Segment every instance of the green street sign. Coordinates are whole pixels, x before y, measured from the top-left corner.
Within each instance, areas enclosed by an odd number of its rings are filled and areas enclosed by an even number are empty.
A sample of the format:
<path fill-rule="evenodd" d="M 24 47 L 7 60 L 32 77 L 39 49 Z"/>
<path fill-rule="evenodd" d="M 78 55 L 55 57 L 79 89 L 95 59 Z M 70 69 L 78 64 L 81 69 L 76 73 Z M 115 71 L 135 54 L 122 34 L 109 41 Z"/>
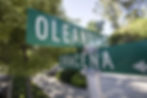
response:
<path fill-rule="evenodd" d="M 97 33 L 91 32 L 80 27 L 75 25 L 68 22 L 66 22 L 56 17 L 46 14 L 43 13 L 32 9 L 29 9 L 28 12 L 27 30 L 27 43 L 33 45 L 53 46 L 82 46 L 86 45 L 92 41 L 96 40 L 99 36 L 100 37 Z"/>
<path fill-rule="evenodd" d="M 102 48 L 95 52 L 90 54 L 80 53 L 74 54 L 70 54 L 64 55 L 60 57 L 60 66 L 64 68 L 81 69 L 85 67 L 90 67 L 98 69 L 103 72 L 113 72 L 129 74 L 147 74 L 147 40 L 145 41 L 138 42 L 136 43 L 132 43 L 121 45 L 111 47 L 107 48 Z"/>

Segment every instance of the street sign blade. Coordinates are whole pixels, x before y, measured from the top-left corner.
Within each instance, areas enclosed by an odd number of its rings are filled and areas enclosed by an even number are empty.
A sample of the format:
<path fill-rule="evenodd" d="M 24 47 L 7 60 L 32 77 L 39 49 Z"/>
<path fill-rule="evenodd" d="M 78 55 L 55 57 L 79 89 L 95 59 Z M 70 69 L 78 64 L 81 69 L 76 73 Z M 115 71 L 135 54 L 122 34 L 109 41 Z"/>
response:
<path fill-rule="evenodd" d="M 33 45 L 51 46 L 57 46 L 55 47 L 66 46 L 74 46 L 79 47 L 83 46 L 96 39 L 99 37 L 98 33 L 92 32 L 89 31 L 73 24 L 62 20 L 56 17 L 37 11 L 33 9 L 28 9 L 28 13 L 27 30 L 27 43 Z"/>
<path fill-rule="evenodd" d="M 70 59 L 71 57 L 74 61 L 75 62 L 71 65 L 72 62 L 68 63 L 66 60 L 67 55 L 62 56 L 62 58 L 65 58 L 66 66 L 65 64 L 64 68 L 68 67 L 66 65 L 70 66 L 70 68 L 75 68 L 75 66 L 73 66 L 76 62 L 76 64 L 81 67 L 78 68 L 89 67 L 96 68 L 103 72 L 113 72 L 117 73 L 132 74 L 139 74 L 146 75 L 147 73 L 147 40 L 139 42 L 137 42 L 121 45 L 105 48 L 102 48 L 97 51 L 97 52 L 90 54 L 85 55 L 79 54 L 75 57 L 78 58 L 78 62 L 77 60 L 74 60 L 75 59 L 74 57 L 75 55 L 70 56 Z M 59 61 L 62 62 L 62 61 L 63 60 Z M 63 66 L 62 63 L 61 66 Z"/>

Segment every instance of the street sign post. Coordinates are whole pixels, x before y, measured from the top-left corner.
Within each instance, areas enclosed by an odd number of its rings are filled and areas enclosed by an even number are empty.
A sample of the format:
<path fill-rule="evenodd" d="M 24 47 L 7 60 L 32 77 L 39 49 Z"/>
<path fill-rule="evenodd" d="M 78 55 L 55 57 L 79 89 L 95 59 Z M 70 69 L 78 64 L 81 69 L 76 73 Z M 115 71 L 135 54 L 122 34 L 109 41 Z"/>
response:
<path fill-rule="evenodd" d="M 98 69 L 103 72 L 112 72 L 128 74 L 138 74 L 142 75 L 147 74 L 147 40 L 139 42 L 127 44 L 115 46 L 107 48 L 102 48 L 95 52 L 90 54 L 80 53 L 73 54 L 69 54 L 61 56 L 60 61 L 60 65 L 64 68 L 68 68 L 81 69 L 85 67 L 91 67 L 95 69 Z"/>
<path fill-rule="evenodd" d="M 89 68 L 84 70 L 85 71 L 85 75 L 87 80 L 88 87 L 89 95 L 90 98 L 105 98 L 103 93 L 102 92 L 101 85 L 100 76 L 100 72 L 99 71 L 92 68 L 93 69 Z"/>
<path fill-rule="evenodd" d="M 68 22 L 62 20 L 56 17 L 43 13 L 40 12 L 32 9 L 29 9 L 28 12 L 27 33 L 27 43 L 32 45 L 53 46 L 59 47 L 62 46 L 72 46 L 77 47 L 84 46 L 92 41 L 93 41 L 101 37 L 101 36 L 96 33 L 92 32 L 75 25 Z"/>

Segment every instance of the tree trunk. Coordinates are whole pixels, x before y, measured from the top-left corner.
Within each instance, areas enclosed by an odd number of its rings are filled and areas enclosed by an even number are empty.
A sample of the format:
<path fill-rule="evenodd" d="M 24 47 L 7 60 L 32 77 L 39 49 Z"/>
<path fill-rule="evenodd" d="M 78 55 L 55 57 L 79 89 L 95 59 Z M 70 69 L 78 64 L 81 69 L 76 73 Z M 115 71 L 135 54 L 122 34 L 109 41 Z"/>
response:
<path fill-rule="evenodd" d="M 33 98 L 32 94 L 31 85 L 30 78 L 28 78 L 30 77 L 26 78 L 26 86 L 27 98 Z M 23 45 L 22 48 L 24 59 L 24 63 L 27 64 L 28 62 L 27 50 L 27 46 L 25 45 Z"/>
<path fill-rule="evenodd" d="M 13 78 L 10 80 L 9 80 L 7 93 L 7 98 L 12 98 L 12 95 L 13 91 L 12 93 L 13 89 Z"/>
<path fill-rule="evenodd" d="M 27 98 L 33 98 L 31 85 L 30 78 L 27 78 L 26 80 L 26 84 L 27 88 L 26 86 L 27 90 Z"/>

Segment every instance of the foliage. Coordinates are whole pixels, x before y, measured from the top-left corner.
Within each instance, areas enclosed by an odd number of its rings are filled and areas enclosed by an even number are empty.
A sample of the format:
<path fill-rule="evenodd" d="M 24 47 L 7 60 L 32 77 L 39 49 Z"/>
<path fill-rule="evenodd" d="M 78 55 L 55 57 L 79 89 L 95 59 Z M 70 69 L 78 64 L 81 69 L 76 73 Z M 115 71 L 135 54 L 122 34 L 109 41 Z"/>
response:
<path fill-rule="evenodd" d="M 26 85 L 25 87 L 26 81 L 25 82 L 26 79 L 22 77 L 15 77 L 13 81 L 14 82 L 13 85 L 13 90 L 14 88 L 12 98 L 26 98 L 27 97 L 26 94 Z"/>
<path fill-rule="evenodd" d="M 26 36 L 26 30 L 27 10 L 29 8 L 34 8 L 37 10 L 54 15 L 58 16 L 59 17 L 63 17 L 64 15 L 63 11 L 61 7 L 61 0 L 20 0 L 0 0 L 0 51 L 0 66 L 2 66 L 8 73 L 10 75 L 15 78 L 20 77 L 25 77 L 27 78 L 33 75 L 42 70 L 47 69 L 56 64 L 58 60 L 58 56 L 62 54 L 73 50 L 70 48 L 60 48 L 60 49 L 52 47 L 47 47 L 31 46 L 27 45 L 26 40 L 25 42 Z M 26 95 L 25 89 L 27 89 L 23 81 L 26 81 L 26 79 L 21 79 L 20 78 L 15 80 L 14 85 L 14 97 L 12 98 L 26 98 Z M 18 82 L 21 81 L 22 80 L 22 82 Z M 27 97 L 30 95 L 26 94 L 29 95 Z"/>
<path fill-rule="evenodd" d="M 35 85 L 33 83 L 32 87 L 33 85 L 32 89 L 32 93 L 34 98 L 49 98 L 42 90 Z"/>
<path fill-rule="evenodd" d="M 72 76 L 71 81 L 71 85 L 82 88 L 86 88 L 86 81 L 85 77 L 81 74 L 80 73 L 76 73 Z"/>
<path fill-rule="evenodd" d="M 80 88 L 85 88 L 86 86 L 86 79 L 79 71 L 70 69 L 71 70 L 65 70 L 61 72 L 60 71 L 57 75 L 57 78 L 63 82 Z"/>
<path fill-rule="evenodd" d="M 147 14 L 146 9 L 147 11 L 147 1 L 145 0 L 96 0 L 98 1 L 96 5 L 96 11 L 94 11 L 99 13 L 97 14 L 102 14 L 106 19 L 111 21 L 113 27 L 115 28 L 119 28 L 122 24 L 123 23 L 119 21 L 123 18 L 123 22 L 124 24 L 126 20 L 130 22 L 131 21 L 133 21 L 138 18 L 145 17 Z"/>
<path fill-rule="evenodd" d="M 27 98 L 26 94 L 26 90 L 27 90 L 25 85 L 26 83 L 26 78 L 22 77 L 15 77 L 13 83 L 14 81 L 13 89 L 14 87 L 13 94 L 12 98 Z M 32 93 L 34 98 L 48 98 L 48 96 L 43 93 L 45 92 L 41 92 L 43 91 L 34 84 L 32 84 Z"/>
<path fill-rule="evenodd" d="M 10 75 L 17 76 L 29 76 L 36 73 L 37 72 L 47 68 L 50 68 L 53 64 L 57 63 L 58 57 L 60 54 L 65 53 L 73 50 L 70 48 L 59 48 L 61 49 L 50 47 L 42 47 L 30 46 L 26 44 L 25 37 L 26 27 L 27 9 L 30 8 L 35 8 L 35 9 L 61 17 L 63 17 L 63 11 L 61 8 L 61 0 L 35 0 L 37 1 L 31 0 L 21 0 L 21 3 L 20 0 L 0 0 L 0 35 L 1 33 L 0 40 L 0 64 L 6 66 Z"/>
<path fill-rule="evenodd" d="M 104 23 L 104 21 L 98 21 L 94 20 L 96 21 L 90 21 L 87 26 L 87 29 L 92 30 L 90 31 L 101 33 L 103 29 Z"/>
<path fill-rule="evenodd" d="M 146 27 L 147 23 L 147 19 L 137 19 L 137 20 L 124 27 L 119 29 L 114 32 L 114 33 L 110 38 L 110 44 L 112 45 L 124 43 L 130 42 L 134 41 L 143 40 L 147 39 L 147 29 Z"/>
<path fill-rule="evenodd" d="M 90 21 L 87 26 L 88 29 L 94 32 L 98 31 L 97 30 L 97 25 L 95 21 Z"/>

